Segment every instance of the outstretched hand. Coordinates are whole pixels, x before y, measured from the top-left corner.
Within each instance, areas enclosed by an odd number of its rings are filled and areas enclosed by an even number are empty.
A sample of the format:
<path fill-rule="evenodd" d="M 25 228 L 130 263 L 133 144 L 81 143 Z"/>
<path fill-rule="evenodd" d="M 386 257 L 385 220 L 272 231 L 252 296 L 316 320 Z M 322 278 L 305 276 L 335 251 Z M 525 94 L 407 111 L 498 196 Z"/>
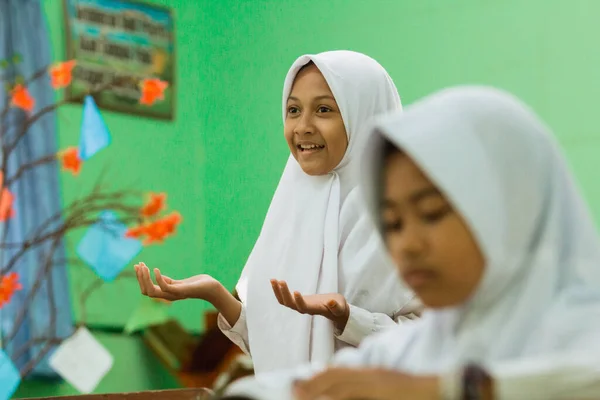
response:
<path fill-rule="evenodd" d="M 338 330 L 343 331 L 347 323 L 350 313 L 349 306 L 343 295 L 336 293 L 326 294 L 304 295 L 296 291 L 292 295 L 285 281 L 278 281 L 272 278 L 271 282 L 274 293 L 279 303 L 302 314 L 319 315 L 330 319 Z"/>
<path fill-rule="evenodd" d="M 197 275 L 181 280 L 176 280 L 162 274 L 158 268 L 153 269 L 157 285 L 151 280 L 149 268 L 143 263 L 138 263 L 134 267 L 140 289 L 142 294 L 152 298 L 157 298 L 172 301 L 191 298 L 195 298 L 213 302 L 219 291 L 221 284 L 209 275 Z"/>

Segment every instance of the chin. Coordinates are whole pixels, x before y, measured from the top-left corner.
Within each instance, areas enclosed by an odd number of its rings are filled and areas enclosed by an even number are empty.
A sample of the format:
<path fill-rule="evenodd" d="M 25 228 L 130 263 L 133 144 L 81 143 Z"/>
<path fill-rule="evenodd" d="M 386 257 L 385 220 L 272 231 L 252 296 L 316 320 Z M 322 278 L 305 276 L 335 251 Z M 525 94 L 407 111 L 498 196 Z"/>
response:
<path fill-rule="evenodd" d="M 463 303 L 463 301 L 458 300 L 455 298 L 448 296 L 444 296 L 439 293 L 435 294 L 424 293 L 420 293 L 416 292 L 417 297 L 418 297 L 426 308 L 439 309 L 457 306 Z"/>
<path fill-rule="evenodd" d="M 300 163 L 300 166 L 304 173 L 311 176 L 318 176 L 325 175 L 329 173 L 329 171 L 325 169 L 320 166 L 310 165 L 311 164 L 308 165 Z"/>

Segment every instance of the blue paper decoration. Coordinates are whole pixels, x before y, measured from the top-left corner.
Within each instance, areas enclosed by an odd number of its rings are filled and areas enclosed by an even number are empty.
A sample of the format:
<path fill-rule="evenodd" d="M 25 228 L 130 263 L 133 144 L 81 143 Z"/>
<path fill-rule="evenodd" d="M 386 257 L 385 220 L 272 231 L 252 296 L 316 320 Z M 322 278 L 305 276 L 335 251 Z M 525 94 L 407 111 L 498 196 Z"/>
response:
<path fill-rule="evenodd" d="M 21 380 L 19 371 L 16 368 L 9 357 L 0 349 L 0 400 L 9 400 L 19 385 Z"/>
<path fill-rule="evenodd" d="M 126 266 L 142 249 L 142 245 L 139 240 L 125 237 L 127 227 L 119 221 L 116 215 L 111 211 L 104 211 L 100 216 L 98 222 L 89 228 L 79 243 L 76 251 L 80 258 L 101 278 L 107 282 L 113 281 Z"/>
<path fill-rule="evenodd" d="M 83 115 L 80 138 L 79 153 L 81 160 L 85 161 L 110 144 L 111 140 L 110 134 L 92 96 L 88 95 L 84 98 Z"/>

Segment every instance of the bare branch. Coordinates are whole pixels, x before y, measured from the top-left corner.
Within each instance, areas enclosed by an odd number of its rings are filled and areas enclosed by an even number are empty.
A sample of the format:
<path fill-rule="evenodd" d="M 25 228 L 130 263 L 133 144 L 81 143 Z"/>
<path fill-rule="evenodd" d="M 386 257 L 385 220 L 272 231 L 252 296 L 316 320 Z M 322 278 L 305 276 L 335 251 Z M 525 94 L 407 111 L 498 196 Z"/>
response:
<path fill-rule="evenodd" d="M 5 187 L 9 187 L 21 177 L 23 173 L 29 170 L 33 169 L 38 166 L 50 163 L 56 160 L 56 154 L 51 154 L 41 157 L 38 159 L 31 162 L 20 165 L 17 171 L 10 178 L 6 179 L 6 182 L 4 183 Z"/>

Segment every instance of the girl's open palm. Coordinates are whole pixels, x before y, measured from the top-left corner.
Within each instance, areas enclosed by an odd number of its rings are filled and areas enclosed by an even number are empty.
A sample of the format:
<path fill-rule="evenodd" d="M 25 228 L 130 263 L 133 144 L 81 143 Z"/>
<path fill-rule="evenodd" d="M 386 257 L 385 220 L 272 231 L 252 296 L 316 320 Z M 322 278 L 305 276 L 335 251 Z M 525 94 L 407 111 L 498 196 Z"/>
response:
<path fill-rule="evenodd" d="M 203 274 L 197 275 L 181 280 L 176 280 L 161 274 L 158 268 L 153 269 L 157 285 L 151 280 L 149 268 L 143 263 L 138 263 L 134 267 L 140 288 L 142 294 L 152 298 L 158 298 L 172 301 L 193 298 L 201 299 L 212 302 L 222 285 L 215 279 L 208 275 Z"/>
<path fill-rule="evenodd" d="M 303 295 L 296 291 L 292 294 L 286 282 L 273 279 L 271 283 L 275 296 L 280 304 L 296 311 L 302 314 L 319 315 L 329 319 L 334 323 L 337 329 L 343 331 L 349 318 L 349 307 L 343 295 L 336 293 L 325 294 Z"/>

